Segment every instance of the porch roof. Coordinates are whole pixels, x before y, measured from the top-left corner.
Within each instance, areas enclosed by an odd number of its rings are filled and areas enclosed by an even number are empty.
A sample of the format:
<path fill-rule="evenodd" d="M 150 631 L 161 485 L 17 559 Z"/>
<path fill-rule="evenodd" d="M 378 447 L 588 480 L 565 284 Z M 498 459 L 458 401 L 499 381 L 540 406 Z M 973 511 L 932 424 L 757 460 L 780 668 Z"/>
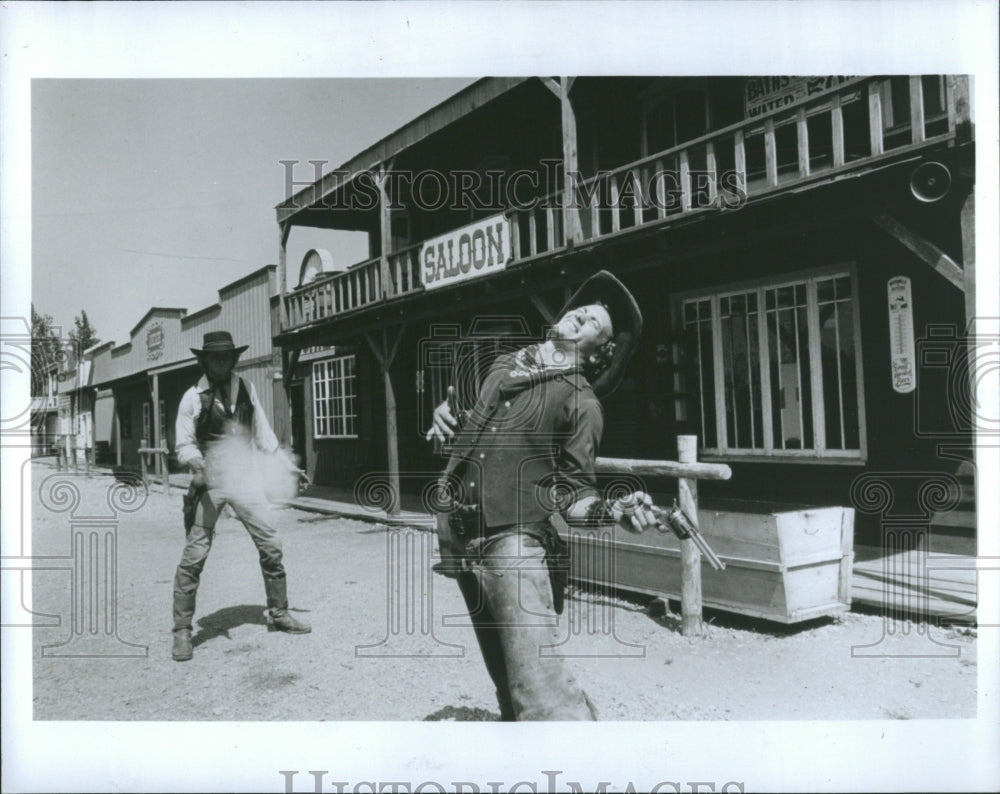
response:
<path fill-rule="evenodd" d="M 438 132 L 480 107 L 532 78 L 528 77 L 493 77 L 480 79 L 383 138 L 307 187 L 290 196 L 276 206 L 277 221 L 282 223 L 316 205 L 320 200 L 341 188 L 357 173 L 375 168 L 416 143 Z M 344 171 L 350 175 L 346 181 L 341 178 Z"/>

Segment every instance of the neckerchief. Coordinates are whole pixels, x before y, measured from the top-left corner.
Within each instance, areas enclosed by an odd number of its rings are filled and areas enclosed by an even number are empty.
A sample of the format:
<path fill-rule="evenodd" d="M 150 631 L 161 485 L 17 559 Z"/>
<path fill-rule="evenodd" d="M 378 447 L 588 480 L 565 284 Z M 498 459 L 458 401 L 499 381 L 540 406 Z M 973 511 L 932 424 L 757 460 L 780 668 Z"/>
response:
<path fill-rule="evenodd" d="M 545 363 L 539 355 L 539 345 L 535 344 L 518 350 L 513 356 L 510 367 L 500 385 L 500 391 L 505 394 L 517 392 L 553 377 L 567 373 L 576 369 L 574 364 L 557 365 Z"/>

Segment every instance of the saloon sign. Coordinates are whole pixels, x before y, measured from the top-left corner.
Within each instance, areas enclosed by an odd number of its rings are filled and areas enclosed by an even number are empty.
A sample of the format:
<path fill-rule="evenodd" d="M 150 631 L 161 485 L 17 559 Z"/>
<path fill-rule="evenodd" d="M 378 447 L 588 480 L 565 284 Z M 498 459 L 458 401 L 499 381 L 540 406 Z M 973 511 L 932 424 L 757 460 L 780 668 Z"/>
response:
<path fill-rule="evenodd" d="M 419 252 L 424 286 L 428 291 L 504 270 L 511 257 L 511 231 L 508 219 L 501 214 L 461 228 L 442 236 L 426 241 Z"/>

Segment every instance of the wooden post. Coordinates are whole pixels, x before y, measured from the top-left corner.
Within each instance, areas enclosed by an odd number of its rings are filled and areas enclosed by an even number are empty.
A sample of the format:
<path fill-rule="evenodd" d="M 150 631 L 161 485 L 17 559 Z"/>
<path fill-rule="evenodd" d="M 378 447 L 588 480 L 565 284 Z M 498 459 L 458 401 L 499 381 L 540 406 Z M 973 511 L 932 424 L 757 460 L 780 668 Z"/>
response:
<path fill-rule="evenodd" d="M 765 165 L 767 184 L 769 188 L 778 185 L 777 164 L 777 152 L 775 130 L 774 122 L 773 118 L 766 118 L 764 126 Z"/>
<path fill-rule="evenodd" d="M 883 111 L 881 102 L 880 83 L 876 81 L 868 84 L 870 142 L 871 156 L 877 156 L 883 154 Z"/>
<path fill-rule="evenodd" d="M 141 476 L 144 484 L 147 482 L 146 458 L 144 453 L 142 450 L 146 448 L 147 444 L 147 439 L 143 438 L 140 442 L 140 449 L 139 453 Z"/>
<path fill-rule="evenodd" d="M 281 329 L 284 330 L 288 325 L 288 318 L 286 312 L 285 298 L 287 286 L 287 243 L 290 231 L 291 224 L 287 222 L 279 222 L 279 261 L 278 265 L 279 297 L 279 320 Z"/>
<path fill-rule="evenodd" d="M 582 231 L 576 197 L 576 178 L 578 174 L 578 160 L 577 127 L 575 114 L 569 97 L 569 93 L 575 78 L 567 77 L 560 77 L 560 97 L 562 129 L 564 177 L 563 221 L 564 227 L 564 245 L 570 246 L 582 240 Z"/>
<path fill-rule="evenodd" d="M 378 184 L 380 200 L 380 245 L 381 251 L 379 269 L 381 284 L 381 288 L 376 295 L 376 300 L 381 301 L 393 296 L 394 292 L 391 280 L 389 261 L 389 248 L 391 244 L 391 212 L 390 205 L 391 199 L 388 193 L 387 165 L 380 170 L 378 178 Z"/>
<path fill-rule="evenodd" d="M 843 115 L 841 101 L 841 97 L 839 93 L 835 93 L 831 98 L 831 109 L 832 155 L 832 165 L 834 168 L 845 165 L 845 145 Z"/>
<path fill-rule="evenodd" d="M 396 406 L 393 386 L 391 379 L 391 364 L 397 351 L 399 343 L 405 330 L 403 325 L 391 347 L 390 347 L 386 330 L 382 329 L 381 346 L 376 343 L 371 334 L 366 333 L 365 337 L 382 370 L 385 395 L 387 455 L 387 464 L 391 494 L 391 500 L 387 510 L 388 517 L 398 515 L 400 508 L 400 487 Z"/>
<path fill-rule="evenodd" d="M 385 353 L 385 361 L 382 369 L 385 388 L 387 447 L 387 460 L 392 491 L 392 501 L 387 511 L 388 516 L 398 515 L 400 508 L 400 488 L 396 405 L 391 377 L 391 363 L 395 351 L 389 351 L 387 333 L 383 327 L 382 334 L 383 349 Z"/>
<path fill-rule="evenodd" d="M 169 493 L 170 489 L 170 477 L 167 458 L 169 453 L 165 446 L 160 453 L 163 476 L 164 493 Z"/>
<path fill-rule="evenodd" d="M 121 443 L 122 439 L 121 432 L 121 427 L 119 411 L 119 407 L 116 398 L 114 401 L 114 423 L 116 450 L 116 465 L 121 467 L 122 461 L 122 454 Z"/>
<path fill-rule="evenodd" d="M 968 334 L 972 331 L 971 325 L 976 316 L 975 263 L 975 193 L 973 185 L 963 204 L 960 212 L 962 243 L 962 270 L 963 286 L 965 294 L 965 315 Z"/>
<path fill-rule="evenodd" d="M 152 444 L 153 448 L 159 448 L 161 435 L 160 424 L 159 395 L 159 388 L 158 373 L 153 373 L 152 397 L 153 401 L 152 412 L 153 437 Z M 154 456 L 154 472 L 157 477 L 162 476 L 160 456 L 158 454 Z"/>
<path fill-rule="evenodd" d="M 691 539 L 680 540 L 681 554 L 681 598 L 682 620 L 681 631 L 683 636 L 702 636 L 704 632 L 702 612 L 701 561 L 700 551 Z M 678 480 L 678 505 L 696 527 L 698 523 L 697 479 L 681 477 Z M 697 459 L 697 436 L 678 436 L 678 463 L 694 463 Z"/>

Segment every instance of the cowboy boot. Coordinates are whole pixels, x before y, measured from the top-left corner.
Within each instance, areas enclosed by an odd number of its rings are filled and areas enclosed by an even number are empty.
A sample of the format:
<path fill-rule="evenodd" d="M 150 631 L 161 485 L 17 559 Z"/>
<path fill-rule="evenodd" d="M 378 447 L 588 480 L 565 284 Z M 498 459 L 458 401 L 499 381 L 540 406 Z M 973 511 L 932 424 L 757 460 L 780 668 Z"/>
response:
<path fill-rule="evenodd" d="M 196 597 L 195 593 L 187 594 L 175 592 L 173 599 L 173 615 L 174 621 L 172 658 L 176 661 L 183 661 L 190 660 L 193 655 L 192 633 L 191 620 L 194 614 Z"/>
<path fill-rule="evenodd" d="M 265 579 L 265 589 L 267 597 L 267 622 L 269 631 L 282 631 L 295 634 L 311 633 L 311 627 L 299 621 L 288 612 L 287 591 L 286 579 L 280 579 Z"/>

